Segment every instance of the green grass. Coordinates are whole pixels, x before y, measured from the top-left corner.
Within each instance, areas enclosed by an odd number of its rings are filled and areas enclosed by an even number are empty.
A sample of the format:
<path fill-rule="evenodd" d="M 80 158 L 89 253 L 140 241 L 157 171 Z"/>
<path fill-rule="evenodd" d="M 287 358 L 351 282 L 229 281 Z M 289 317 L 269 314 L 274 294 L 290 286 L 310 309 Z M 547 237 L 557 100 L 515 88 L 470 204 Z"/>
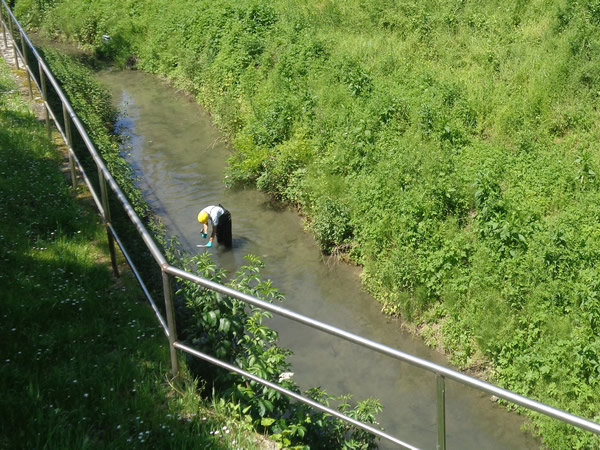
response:
<path fill-rule="evenodd" d="M 46 135 L 44 124 L 36 119 L 24 101 L 4 61 L 0 59 L 0 247 L 1 316 L 0 339 L 0 384 L 4 387 L 0 402 L 0 448 L 258 448 L 254 435 L 224 412 L 218 404 L 213 405 L 201 399 L 195 381 L 184 373 L 177 383 L 170 381 L 168 341 L 133 279 L 125 269 L 120 279 L 113 279 L 106 242 L 106 233 L 83 190 L 74 195 L 69 182 L 61 172 L 63 157 Z"/>

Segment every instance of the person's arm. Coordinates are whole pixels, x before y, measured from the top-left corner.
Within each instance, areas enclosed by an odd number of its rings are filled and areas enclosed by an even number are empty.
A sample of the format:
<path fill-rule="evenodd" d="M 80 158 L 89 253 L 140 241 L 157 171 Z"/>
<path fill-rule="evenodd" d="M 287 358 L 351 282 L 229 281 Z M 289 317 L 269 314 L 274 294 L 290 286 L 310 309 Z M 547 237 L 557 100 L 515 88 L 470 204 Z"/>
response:
<path fill-rule="evenodd" d="M 212 243 L 216 234 L 217 227 L 218 226 L 213 224 L 211 235 L 209 241 L 210 242 Z M 205 225 L 206 227 L 208 226 L 206 225 Z M 212 224 L 212 219 L 211 222 Z"/>
<path fill-rule="evenodd" d="M 202 223 L 202 230 L 201 234 L 202 238 L 206 238 L 207 236 L 208 228 L 208 224 L 206 223 Z"/>

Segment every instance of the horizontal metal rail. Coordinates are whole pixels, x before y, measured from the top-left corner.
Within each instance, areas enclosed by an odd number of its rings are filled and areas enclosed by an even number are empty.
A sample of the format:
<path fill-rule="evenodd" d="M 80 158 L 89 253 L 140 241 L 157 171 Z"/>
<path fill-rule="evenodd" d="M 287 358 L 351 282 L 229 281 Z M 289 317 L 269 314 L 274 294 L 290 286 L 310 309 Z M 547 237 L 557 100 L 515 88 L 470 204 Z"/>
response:
<path fill-rule="evenodd" d="M 209 362 L 214 365 L 218 366 L 253 380 L 265 386 L 284 394 L 289 397 L 302 402 L 314 408 L 327 413 L 337 418 L 345 421 L 372 434 L 409 449 L 415 449 L 417 448 L 394 437 L 385 433 L 378 429 L 356 420 L 311 399 L 303 396 L 295 392 L 250 373 L 188 346 L 179 342 L 175 342 L 174 346 L 185 352 Z"/>
<path fill-rule="evenodd" d="M 104 208 L 100 199 L 93 188 L 92 182 L 87 175 L 81 163 L 72 148 L 68 146 L 68 151 L 71 157 L 74 161 L 85 183 L 100 214 L 103 218 L 105 215 Z M 62 130 L 58 129 L 63 137 Z M 65 143 L 68 141 L 63 139 Z M 56 124 L 56 119 L 53 119 L 55 122 Z M 49 106 L 47 110 L 50 110 Z"/>
<path fill-rule="evenodd" d="M 357 335 L 273 304 L 182 270 L 172 266 L 167 266 L 164 271 L 175 276 L 195 283 L 206 288 L 237 299 L 270 312 L 302 324 L 378 352 L 436 374 L 499 397 L 524 407 L 541 413 L 594 433 L 600 434 L 600 424 L 595 423 L 499 387 L 440 365 Z"/>
<path fill-rule="evenodd" d="M 112 225 L 109 225 L 112 234 L 123 255 L 132 271 L 146 298 L 150 304 L 155 314 L 161 325 L 166 336 L 169 337 L 169 332 L 167 324 L 154 300 L 153 299 L 151 294 L 144 282 L 132 259 L 129 255 L 123 243 L 122 243 Z"/>
<path fill-rule="evenodd" d="M 167 321 L 163 317 L 122 242 L 108 219 L 110 215 L 106 207 L 106 197 L 98 195 L 71 147 L 67 136 L 45 98 L 44 105 L 69 150 L 94 199 L 95 204 L 105 221 L 109 234 L 117 243 L 155 313 L 169 341 L 172 353 L 171 360 L 173 368 L 177 373 L 177 362 L 173 352 L 178 349 L 255 381 L 385 439 L 411 449 L 416 448 L 367 424 L 362 423 L 274 383 L 265 380 L 177 341 L 169 283 L 169 275 L 192 282 L 204 287 L 294 321 L 412 365 L 436 375 L 438 399 L 438 449 L 445 449 L 445 390 L 444 379 L 450 379 L 476 389 L 590 432 L 600 435 L 600 424 L 574 415 L 432 362 L 398 350 L 267 302 L 170 265 L 128 200 L 106 167 L 62 90 L 19 24 L 4 0 L 0 0 L 10 20 L 8 27 L 0 13 L 3 32 L 9 31 L 15 52 L 21 59 L 40 92 L 43 92 L 27 63 L 27 58 L 18 50 L 12 32 L 12 23 L 17 27 L 22 43 L 26 44 L 34 56 L 40 69 L 40 76 L 46 76 L 63 106 L 66 117 L 70 118 L 98 169 L 101 180 L 107 182 L 163 273 L 163 280 Z"/>

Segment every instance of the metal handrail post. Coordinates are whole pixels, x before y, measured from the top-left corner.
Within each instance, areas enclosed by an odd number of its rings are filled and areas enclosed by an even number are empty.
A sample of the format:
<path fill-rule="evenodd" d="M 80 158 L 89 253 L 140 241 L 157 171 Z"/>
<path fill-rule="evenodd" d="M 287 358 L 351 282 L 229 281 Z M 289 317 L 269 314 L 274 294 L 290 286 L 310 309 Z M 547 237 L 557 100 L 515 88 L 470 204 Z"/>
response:
<path fill-rule="evenodd" d="M 44 103 L 45 111 L 45 117 L 47 133 L 48 138 L 52 137 L 51 136 L 50 116 L 50 112 L 48 106 L 48 100 L 46 80 L 45 74 L 42 66 L 40 61 L 38 61 L 38 67 L 40 75 L 40 79 L 42 90 L 41 95 L 42 93 L 42 98 Z M 69 153 L 70 160 L 71 159 L 70 152 Z"/>
<path fill-rule="evenodd" d="M 62 103 L 64 124 L 65 134 L 67 141 L 69 165 L 71 174 L 72 186 L 74 190 L 77 188 L 77 177 L 75 169 L 75 166 L 72 154 L 73 149 L 72 142 L 72 135 L 71 131 L 70 120 L 68 112 L 64 103 Z"/>
<path fill-rule="evenodd" d="M 0 13 L 0 21 L 1 21 L 3 26 L 2 28 L 3 32 L 3 36 L 5 48 L 9 49 L 8 48 L 8 43 L 6 33 L 7 28 L 6 23 L 3 16 L 3 12 L 1 10 Z"/>
<path fill-rule="evenodd" d="M 104 211 L 104 220 L 106 228 L 112 267 L 114 276 L 118 278 L 120 276 L 116 259 L 115 244 L 111 229 L 111 219 L 107 187 L 106 185 L 106 181 L 102 167 L 98 166 L 98 172 L 102 203 Z"/>
<path fill-rule="evenodd" d="M 438 431 L 437 442 L 437 450 L 446 450 L 446 431 L 445 408 L 445 380 L 444 376 L 440 374 L 436 374 L 437 402 L 437 427 Z"/>
<path fill-rule="evenodd" d="M 164 296 L 166 313 L 167 317 L 168 335 L 171 364 L 171 372 L 174 377 L 177 377 L 179 373 L 178 363 L 175 345 L 177 341 L 177 334 L 172 291 L 171 278 L 168 273 L 162 270 L 162 275 Z"/>
<path fill-rule="evenodd" d="M 119 238 L 115 230 L 109 225 L 112 234 L 116 243 L 119 247 L 125 259 L 131 268 L 132 272 L 144 294 L 145 297 L 152 308 L 166 336 L 169 336 L 168 326 L 155 302 L 152 297 L 152 295 L 148 289 L 141 275 L 137 269 L 131 257 L 130 257 L 124 244 Z"/>
<path fill-rule="evenodd" d="M 9 25 L 9 27 L 11 38 L 13 42 L 13 49 L 15 61 L 15 63 L 17 70 L 19 69 L 18 54 L 16 47 L 16 41 L 14 37 L 13 26 L 12 21 L 10 15 L 8 19 Z"/>
<path fill-rule="evenodd" d="M 27 76 L 28 86 L 30 98 L 33 102 L 34 96 L 33 98 L 33 93 L 31 75 L 30 73 L 27 53 L 26 44 L 23 34 L 23 32 L 20 33 L 20 34 L 23 59 L 25 68 L 25 71 Z"/>

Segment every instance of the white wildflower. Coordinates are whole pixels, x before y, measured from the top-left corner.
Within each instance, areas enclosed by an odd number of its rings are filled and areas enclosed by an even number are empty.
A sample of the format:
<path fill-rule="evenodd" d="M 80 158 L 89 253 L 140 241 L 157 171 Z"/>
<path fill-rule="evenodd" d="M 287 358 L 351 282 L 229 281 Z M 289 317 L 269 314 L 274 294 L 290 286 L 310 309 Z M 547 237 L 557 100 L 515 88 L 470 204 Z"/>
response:
<path fill-rule="evenodd" d="M 284 381 L 292 378 L 294 374 L 293 372 L 282 372 L 279 377 L 279 381 L 280 383 Z"/>

